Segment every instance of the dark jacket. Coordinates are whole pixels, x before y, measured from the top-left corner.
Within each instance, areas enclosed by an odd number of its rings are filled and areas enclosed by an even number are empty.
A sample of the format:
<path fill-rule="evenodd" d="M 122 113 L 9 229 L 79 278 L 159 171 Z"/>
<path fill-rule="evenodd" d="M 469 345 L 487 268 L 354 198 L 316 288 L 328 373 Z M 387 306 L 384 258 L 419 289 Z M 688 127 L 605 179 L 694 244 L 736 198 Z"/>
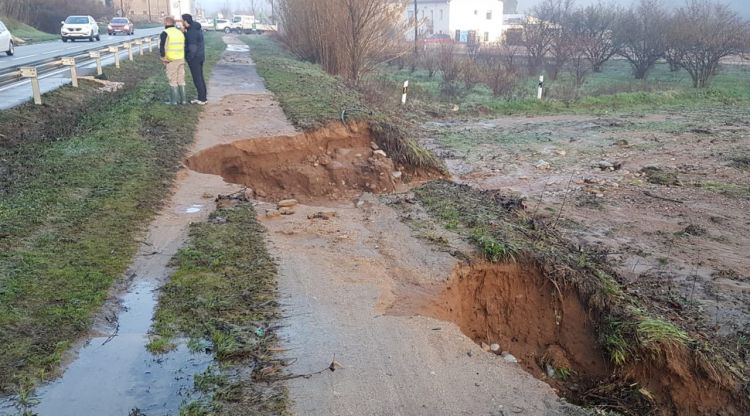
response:
<path fill-rule="evenodd" d="M 202 62 L 205 57 L 205 48 L 203 31 L 200 23 L 194 21 L 189 23 L 189 27 L 185 33 L 186 60 L 189 61 Z"/>

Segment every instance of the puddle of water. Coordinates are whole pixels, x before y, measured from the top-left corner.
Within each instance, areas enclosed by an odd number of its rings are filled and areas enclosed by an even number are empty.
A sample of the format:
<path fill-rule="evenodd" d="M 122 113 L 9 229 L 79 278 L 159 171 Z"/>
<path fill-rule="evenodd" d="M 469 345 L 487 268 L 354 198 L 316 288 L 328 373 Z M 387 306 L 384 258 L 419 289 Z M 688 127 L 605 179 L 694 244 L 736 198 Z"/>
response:
<path fill-rule="evenodd" d="M 232 52 L 248 52 L 250 51 L 249 46 L 245 45 L 232 44 L 228 44 L 226 49 L 227 51 Z"/>
<path fill-rule="evenodd" d="M 147 333 L 151 325 L 153 312 L 157 302 L 155 288 L 152 282 L 141 281 L 136 283 L 122 300 L 126 310 L 119 315 L 119 332 L 113 338 L 103 337 L 93 338 L 81 349 L 76 359 L 65 371 L 62 377 L 37 389 L 36 398 L 40 403 L 31 410 L 37 415 L 72 416 L 128 415 L 131 410 L 137 408 L 147 416 L 177 414 L 181 404 L 193 398 L 193 375 L 205 371 L 212 362 L 212 355 L 190 352 L 185 343 L 180 341 L 177 349 L 167 354 L 153 355 L 146 350 L 145 346 L 148 342 Z M 13 399 L 0 403 L 0 415 L 18 414 Z"/>

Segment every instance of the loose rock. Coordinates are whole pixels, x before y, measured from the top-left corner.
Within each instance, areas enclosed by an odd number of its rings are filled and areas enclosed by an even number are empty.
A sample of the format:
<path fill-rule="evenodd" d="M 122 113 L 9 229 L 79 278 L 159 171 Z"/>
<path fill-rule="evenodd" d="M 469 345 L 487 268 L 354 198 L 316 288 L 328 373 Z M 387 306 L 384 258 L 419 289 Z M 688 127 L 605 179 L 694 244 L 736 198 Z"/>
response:
<path fill-rule="evenodd" d="M 285 207 L 292 207 L 297 205 L 298 203 L 299 202 L 295 199 L 285 199 L 287 200 L 282 200 L 278 202 L 277 206 L 280 208 Z"/>
<path fill-rule="evenodd" d="M 292 215 L 295 213 L 294 209 L 293 209 L 289 207 L 282 207 L 277 211 L 282 215 Z"/>
<path fill-rule="evenodd" d="M 495 343 L 494 343 L 490 345 L 490 349 L 493 353 L 498 354 L 501 352 L 499 344 Z"/>
<path fill-rule="evenodd" d="M 380 156 L 384 158 L 388 156 L 387 155 L 383 150 L 376 150 L 372 153 L 375 155 L 376 155 Z"/>
<path fill-rule="evenodd" d="M 542 170 L 546 170 L 551 168 L 551 166 L 549 162 L 543 160 L 539 160 L 534 166 L 535 166 L 535 168 Z"/>

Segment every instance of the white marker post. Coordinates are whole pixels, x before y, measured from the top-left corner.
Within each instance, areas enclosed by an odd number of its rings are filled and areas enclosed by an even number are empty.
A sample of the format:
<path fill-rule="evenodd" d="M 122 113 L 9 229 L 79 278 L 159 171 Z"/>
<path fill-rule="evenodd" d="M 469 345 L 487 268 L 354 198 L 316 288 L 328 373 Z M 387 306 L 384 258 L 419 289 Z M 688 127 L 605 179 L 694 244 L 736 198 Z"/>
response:
<path fill-rule="evenodd" d="M 77 75 L 76 62 L 74 57 L 62 57 L 62 65 L 70 67 L 71 77 L 71 82 L 73 87 L 78 87 L 78 79 Z"/>
<path fill-rule="evenodd" d="M 403 85 L 402 95 L 401 100 L 402 105 L 405 105 L 407 95 L 409 82 L 410 81 L 406 80 Z"/>
<path fill-rule="evenodd" d="M 540 75 L 538 87 L 538 92 L 537 96 L 538 100 L 541 100 L 543 95 L 543 90 L 544 76 L 542 75 Z"/>

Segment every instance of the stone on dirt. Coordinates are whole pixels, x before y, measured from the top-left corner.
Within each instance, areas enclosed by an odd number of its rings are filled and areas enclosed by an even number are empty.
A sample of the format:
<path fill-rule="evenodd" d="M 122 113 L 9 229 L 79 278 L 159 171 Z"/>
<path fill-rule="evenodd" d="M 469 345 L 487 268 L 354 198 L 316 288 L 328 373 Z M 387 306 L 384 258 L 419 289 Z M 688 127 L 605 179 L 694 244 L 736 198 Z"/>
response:
<path fill-rule="evenodd" d="M 518 362 L 517 358 L 508 352 L 507 351 L 503 351 L 501 354 L 501 355 L 506 362 L 511 363 L 518 363 Z"/>
<path fill-rule="evenodd" d="M 311 214 L 308 215 L 308 219 L 319 219 L 328 220 L 336 216 L 336 212 L 334 211 L 318 211 L 318 212 Z"/>
<path fill-rule="evenodd" d="M 549 162 L 540 159 L 534 166 L 535 166 L 535 168 L 542 170 L 546 170 L 551 169 L 551 165 Z"/>
<path fill-rule="evenodd" d="M 494 343 L 490 345 L 490 349 L 493 353 L 498 354 L 500 354 L 501 350 L 499 344 L 495 343 Z"/>
<path fill-rule="evenodd" d="M 273 209 L 269 209 L 267 210 L 266 211 L 266 216 L 270 218 L 277 217 L 279 217 L 281 214 L 279 210 Z"/>
<path fill-rule="evenodd" d="M 254 199 L 255 195 L 255 193 L 253 189 L 251 188 L 246 188 L 244 191 L 244 196 L 246 200 L 250 200 Z"/>
<path fill-rule="evenodd" d="M 278 202 L 277 205 L 279 208 L 296 206 L 299 202 L 295 199 L 286 199 Z"/>
<path fill-rule="evenodd" d="M 374 142 L 370 142 L 370 146 L 372 150 L 379 150 L 379 146 Z"/>
<path fill-rule="evenodd" d="M 282 207 L 277 211 L 282 215 L 293 215 L 295 212 L 295 210 L 290 207 Z"/>
<path fill-rule="evenodd" d="M 491 351 L 491 347 L 487 344 L 483 342 L 482 341 L 481 346 L 482 350 L 486 352 L 490 352 Z"/>
<path fill-rule="evenodd" d="M 402 172 L 398 171 L 394 171 L 393 173 L 392 171 L 392 177 L 395 179 L 400 179 L 402 176 Z"/>
<path fill-rule="evenodd" d="M 376 150 L 372 153 L 375 155 L 376 155 L 380 156 L 384 158 L 388 156 L 387 155 L 383 150 Z"/>

